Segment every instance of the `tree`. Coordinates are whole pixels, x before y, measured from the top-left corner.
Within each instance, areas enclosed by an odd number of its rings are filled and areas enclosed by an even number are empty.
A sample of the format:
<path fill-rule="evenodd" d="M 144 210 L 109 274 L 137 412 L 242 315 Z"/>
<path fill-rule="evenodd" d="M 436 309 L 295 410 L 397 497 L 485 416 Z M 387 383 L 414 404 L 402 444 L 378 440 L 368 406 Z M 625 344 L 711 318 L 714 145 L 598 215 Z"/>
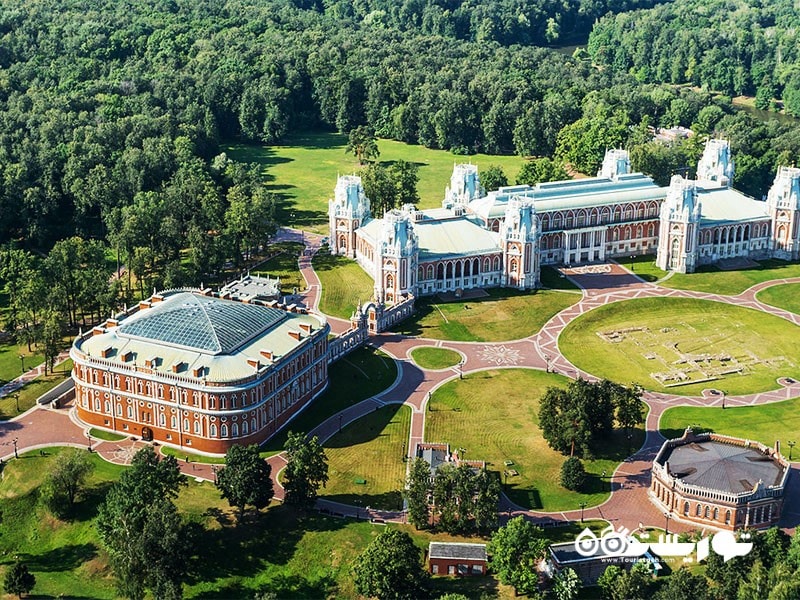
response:
<path fill-rule="evenodd" d="M 56 456 L 52 464 L 51 470 L 45 479 L 42 492 L 43 498 L 49 509 L 57 515 L 65 514 L 73 506 L 78 493 L 94 466 L 87 453 L 74 449 L 67 449 Z"/>
<path fill-rule="evenodd" d="M 629 435 L 630 429 L 643 422 L 645 415 L 645 406 L 641 399 L 642 389 L 637 385 L 629 387 L 621 386 L 616 386 L 612 391 L 612 396 L 615 407 L 615 415 L 617 423 L 626 431 L 626 435 Z"/>
<path fill-rule="evenodd" d="M 553 592 L 557 600 L 575 600 L 578 596 L 580 590 L 582 586 L 580 578 L 572 568 L 567 568 L 556 575 L 554 579 Z"/>
<path fill-rule="evenodd" d="M 295 433 L 289 432 L 285 448 L 287 456 L 287 465 L 285 469 L 285 503 L 309 507 L 314 505 L 319 488 L 325 486 L 328 480 L 328 467 L 326 454 L 317 437 L 307 439 L 305 433 Z"/>
<path fill-rule="evenodd" d="M 192 542 L 190 531 L 182 524 L 173 501 L 182 486 L 186 484 L 174 457 L 166 457 L 160 460 L 151 447 L 146 447 L 136 453 L 131 462 L 131 467 L 122 473 L 119 480 L 109 491 L 99 511 L 97 522 L 98 533 L 109 554 L 109 561 L 116 578 L 120 594 L 133 600 L 141 600 L 148 589 L 157 597 L 172 600 L 181 597 L 181 582 L 185 576 Z"/>
<path fill-rule="evenodd" d="M 396 194 L 397 190 L 389 172 L 385 167 L 377 164 L 370 164 L 359 173 L 362 179 L 365 194 L 370 200 L 376 215 L 380 215 L 394 208 L 396 204 Z"/>
<path fill-rule="evenodd" d="M 693 600 L 705 600 L 709 597 L 708 592 L 708 584 L 704 577 L 691 574 L 687 569 L 682 568 L 672 573 L 666 583 L 653 597 L 656 600 L 685 600 L 690 597 Z M 730 596 L 723 596 L 727 598 Z"/>
<path fill-rule="evenodd" d="M 490 165 L 487 169 L 482 172 L 480 177 L 483 187 L 487 190 L 495 190 L 508 185 L 508 179 L 501 166 L 497 165 Z"/>
<path fill-rule="evenodd" d="M 598 580 L 598 585 L 601 590 L 603 598 L 607 600 L 644 600 L 650 596 L 650 588 L 652 577 L 650 564 L 640 560 L 628 571 L 615 565 L 609 565 Z"/>
<path fill-rule="evenodd" d="M 556 181 L 569 179 L 569 176 L 562 163 L 553 160 L 547 157 L 532 159 L 524 162 L 517 177 L 516 182 L 518 184 L 534 186 L 538 183 L 543 182 Z"/>
<path fill-rule="evenodd" d="M 498 519 L 498 508 L 500 492 L 500 486 L 499 479 L 495 473 L 490 472 L 484 467 L 474 476 L 474 486 L 476 490 L 473 512 L 475 527 L 479 531 L 484 532 L 496 528 Z"/>
<path fill-rule="evenodd" d="M 6 573 L 4 580 L 4 589 L 7 594 L 15 594 L 19 598 L 31 591 L 35 585 L 36 580 L 34 575 L 29 572 L 27 565 L 20 562 L 16 561 Z"/>
<path fill-rule="evenodd" d="M 430 518 L 429 499 L 431 473 L 430 466 L 424 459 L 417 457 L 412 462 L 403 492 L 403 496 L 407 504 L 409 521 L 418 529 L 428 527 Z"/>
<path fill-rule="evenodd" d="M 255 444 L 250 446 L 232 445 L 226 453 L 226 465 L 218 471 L 216 487 L 221 491 L 222 497 L 228 500 L 229 504 L 239 509 L 238 521 L 241 521 L 246 505 L 254 506 L 257 511 L 267 506 L 271 500 L 274 494 L 271 476 L 271 466 L 259 456 L 259 447 Z"/>
<path fill-rule="evenodd" d="M 560 482 L 562 486 L 569 490 L 575 491 L 579 491 L 585 482 L 586 474 L 583 464 L 579 458 L 573 456 L 566 459 L 562 465 L 560 475 Z"/>
<path fill-rule="evenodd" d="M 351 130 L 349 134 L 347 147 L 344 152 L 354 154 L 358 161 L 359 165 L 363 165 L 365 160 L 376 158 L 380 155 L 375 134 L 371 128 L 365 125 L 361 125 Z"/>
<path fill-rule="evenodd" d="M 494 533 L 488 548 L 490 556 L 490 566 L 498 576 L 501 582 L 507 585 L 512 585 L 517 593 L 529 594 L 535 591 L 538 585 L 537 564 L 544 557 L 548 542 L 542 537 L 542 529 L 520 516 L 512 519 L 504 526 Z"/>
<path fill-rule="evenodd" d="M 411 599 L 424 597 L 429 575 L 421 568 L 420 551 L 407 533 L 392 529 L 385 529 L 373 539 L 364 551 L 357 558 L 353 568 L 356 591 L 365 596 L 386 599 Z"/>
<path fill-rule="evenodd" d="M 418 204 L 420 199 L 417 188 L 419 178 L 417 165 L 404 160 L 397 160 L 388 169 L 389 175 L 393 182 L 395 187 L 395 192 L 393 202 L 393 206 L 397 207 L 407 204 Z"/>

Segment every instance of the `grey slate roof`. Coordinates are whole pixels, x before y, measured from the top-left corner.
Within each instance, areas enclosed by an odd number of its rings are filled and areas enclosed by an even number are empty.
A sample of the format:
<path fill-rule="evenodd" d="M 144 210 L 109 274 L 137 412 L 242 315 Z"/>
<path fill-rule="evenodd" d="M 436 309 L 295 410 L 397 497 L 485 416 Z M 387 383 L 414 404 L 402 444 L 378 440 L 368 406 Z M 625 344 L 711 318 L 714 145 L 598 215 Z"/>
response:
<path fill-rule="evenodd" d="M 706 441 L 701 443 L 695 442 L 675 447 L 671 452 L 665 454 L 662 460 L 669 463 L 669 470 L 672 475 L 681 479 L 686 483 L 731 493 L 751 492 L 760 480 L 767 486 L 779 484 L 783 475 L 784 468 L 772 458 L 753 448 L 743 447 L 716 441 Z"/>
<path fill-rule="evenodd" d="M 429 547 L 429 558 L 454 559 L 487 560 L 486 548 L 485 544 L 456 543 L 430 542 Z"/>

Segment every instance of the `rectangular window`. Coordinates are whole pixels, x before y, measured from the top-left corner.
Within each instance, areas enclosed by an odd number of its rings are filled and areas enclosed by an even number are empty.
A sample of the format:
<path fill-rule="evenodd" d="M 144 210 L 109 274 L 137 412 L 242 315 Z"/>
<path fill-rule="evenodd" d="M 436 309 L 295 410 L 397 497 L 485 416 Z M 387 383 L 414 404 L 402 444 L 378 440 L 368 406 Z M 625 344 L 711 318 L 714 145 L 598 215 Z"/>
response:
<path fill-rule="evenodd" d="M 456 571 L 456 569 L 455 565 L 449 565 L 448 568 L 448 574 L 450 575 L 454 575 Z"/>
<path fill-rule="evenodd" d="M 123 424 L 123 430 L 128 430 L 128 426 L 127 424 Z"/>
<path fill-rule="evenodd" d="M 482 565 L 480 565 L 474 564 L 476 565 L 472 565 L 472 573 L 475 574 L 481 574 L 483 573 L 483 569 Z"/>
<path fill-rule="evenodd" d="M 437 564 L 433 564 L 432 567 L 432 573 L 434 574 L 438 574 L 439 572 L 439 565 Z"/>

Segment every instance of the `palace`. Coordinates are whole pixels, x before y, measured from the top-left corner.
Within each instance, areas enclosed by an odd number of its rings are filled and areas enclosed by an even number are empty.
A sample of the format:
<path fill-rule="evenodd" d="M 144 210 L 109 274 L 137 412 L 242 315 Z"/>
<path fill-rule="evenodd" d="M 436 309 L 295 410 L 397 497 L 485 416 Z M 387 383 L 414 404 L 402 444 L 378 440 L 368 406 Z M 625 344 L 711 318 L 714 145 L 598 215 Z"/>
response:
<path fill-rule="evenodd" d="M 674 176 L 668 187 L 660 187 L 642 173 L 632 173 L 626 150 L 608 150 L 597 177 L 584 179 L 505 187 L 485 193 L 475 165 L 456 165 L 440 209 L 418 210 L 411 205 L 389 211 L 381 218 L 373 218 L 359 176 L 339 176 L 329 207 L 330 252 L 354 258 L 374 280 L 375 300 L 393 305 L 405 298 L 488 287 L 539 288 L 541 265 L 582 263 L 653 253 L 660 268 L 684 273 L 693 272 L 698 266 L 730 259 L 800 259 L 800 168 L 780 167 L 766 201 L 754 199 L 732 188 L 734 166 L 727 140 L 709 139 L 698 165 L 696 181 Z"/>
<path fill-rule="evenodd" d="M 780 519 L 786 485 L 790 470 L 789 464 L 780 454 L 777 448 L 773 450 L 759 443 L 715 434 L 695 434 L 688 428 L 681 438 L 665 441 L 653 462 L 651 483 L 649 493 L 651 500 L 666 513 L 682 520 L 720 529 L 767 528 L 776 525 Z"/>
<path fill-rule="evenodd" d="M 232 444 L 262 443 L 327 387 L 328 343 L 329 326 L 322 316 L 308 314 L 261 297 L 271 294 L 274 282 L 250 278 L 219 294 L 195 289 L 164 291 L 77 337 L 71 349 L 77 416 L 89 425 L 170 445 L 215 454 L 225 453 Z"/>

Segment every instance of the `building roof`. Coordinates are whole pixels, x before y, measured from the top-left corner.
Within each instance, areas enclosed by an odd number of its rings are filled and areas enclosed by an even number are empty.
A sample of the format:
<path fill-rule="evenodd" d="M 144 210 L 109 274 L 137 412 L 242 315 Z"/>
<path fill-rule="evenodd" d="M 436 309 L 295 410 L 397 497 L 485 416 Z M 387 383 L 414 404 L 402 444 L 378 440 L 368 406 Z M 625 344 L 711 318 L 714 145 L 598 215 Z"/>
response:
<path fill-rule="evenodd" d="M 598 544 L 596 549 L 591 556 L 585 556 L 579 553 L 575 546 L 575 541 L 549 545 L 551 555 L 559 565 L 563 565 L 571 563 L 581 563 L 607 559 L 609 554 L 603 546 L 603 544 Z"/>
<path fill-rule="evenodd" d="M 118 335 L 211 354 L 229 354 L 257 335 L 273 327 L 288 317 L 285 311 L 264 306 L 230 301 L 188 292 L 184 292 L 166 298 L 149 309 L 140 311 L 120 324 Z"/>
<path fill-rule="evenodd" d="M 713 440 L 695 441 L 677 446 L 665 452 L 659 461 L 663 464 L 668 463 L 670 474 L 686 483 L 698 486 L 735 494 L 752 491 L 760 481 L 767 486 L 779 485 L 784 475 L 784 466 L 772 457 L 754 448 Z"/>
<path fill-rule="evenodd" d="M 526 186 L 516 186 L 502 187 L 498 190 L 470 203 L 470 211 L 485 218 L 497 218 L 504 215 L 506 206 L 511 197 L 515 195 L 533 199 L 536 212 L 543 212 L 566 209 L 587 208 L 624 202 L 663 200 L 667 190 L 655 184 L 651 178 L 640 173 L 620 174 L 614 179 L 601 177 L 540 183 L 534 187 Z"/>
<path fill-rule="evenodd" d="M 466 543 L 429 542 L 429 558 L 434 559 L 452 559 L 487 560 L 486 548 L 486 544 Z"/>
<path fill-rule="evenodd" d="M 75 349 L 89 358 L 102 359 L 107 366 L 146 368 L 155 373 L 173 374 L 214 382 L 227 382 L 239 380 L 255 374 L 258 368 L 267 367 L 305 342 L 310 335 L 301 329 L 301 323 L 313 332 L 325 327 L 325 321 L 312 315 L 293 313 L 275 308 L 206 296 L 193 292 L 162 293 L 163 301 L 120 318 L 119 326 L 95 330 L 95 334 L 77 338 L 74 344 Z M 261 350 L 271 352 L 273 359 L 266 359 Z"/>
<path fill-rule="evenodd" d="M 715 186 L 714 182 L 701 182 L 697 182 L 697 198 L 701 205 L 701 225 L 705 226 L 730 222 L 742 222 L 769 219 L 767 202 L 757 200 L 731 188 Z"/>
<path fill-rule="evenodd" d="M 255 299 L 268 300 L 279 299 L 281 292 L 279 278 L 273 279 L 250 275 L 248 275 L 227 285 L 220 289 L 220 295 L 224 296 L 228 293 L 232 299 L 250 300 Z"/>

